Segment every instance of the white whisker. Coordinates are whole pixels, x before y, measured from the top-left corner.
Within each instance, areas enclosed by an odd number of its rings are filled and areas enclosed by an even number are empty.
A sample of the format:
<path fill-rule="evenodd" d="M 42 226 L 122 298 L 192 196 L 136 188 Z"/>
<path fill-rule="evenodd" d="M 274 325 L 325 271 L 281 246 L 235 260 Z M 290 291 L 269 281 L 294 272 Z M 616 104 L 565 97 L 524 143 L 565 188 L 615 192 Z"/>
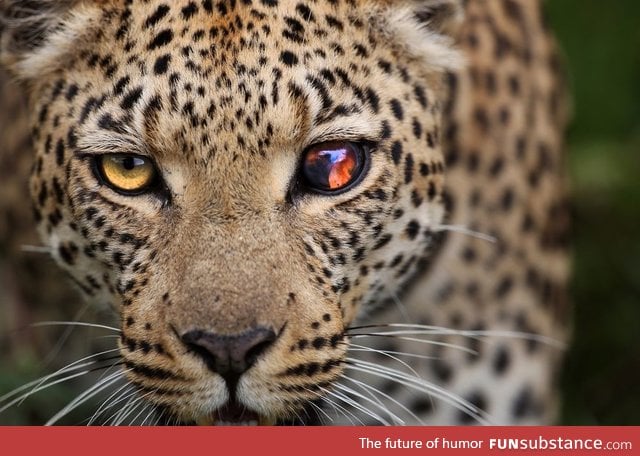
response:
<path fill-rule="evenodd" d="M 129 426 L 135 425 L 136 422 L 141 415 L 146 412 L 149 407 L 151 407 L 152 414 L 155 407 L 150 402 L 146 402 L 138 414 L 129 421 Z M 141 422 L 140 426 L 144 425 Z"/>
<path fill-rule="evenodd" d="M 341 390 L 346 393 L 361 399 L 374 406 L 381 410 L 385 414 L 388 416 L 395 425 L 405 425 L 404 419 L 403 420 L 395 414 L 390 411 L 379 399 L 372 399 L 343 384 L 335 384 L 335 388 Z"/>
<path fill-rule="evenodd" d="M 165 410 L 161 410 L 161 411 L 157 416 L 154 422 L 149 424 L 151 425 L 149 426 L 158 426 L 161 421 L 163 418 L 166 412 Z"/>
<path fill-rule="evenodd" d="M 99 416 L 104 413 L 110 408 L 111 408 L 121 401 L 123 396 L 135 389 L 129 384 L 125 383 L 122 387 L 119 388 L 114 392 L 106 399 L 103 402 L 94 413 L 88 421 L 88 425 L 92 425 Z"/>
<path fill-rule="evenodd" d="M 60 352 L 65 343 L 71 335 L 76 326 L 68 325 L 61 336 L 60 336 L 55 344 L 48 353 L 43 361 L 43 365 L 49 365 L 56 357 Z M 90 305 L 91 304 L 87 303 L 74 315 L 74 321 L 80 320 L 87 311 Z"/>
<path fill-rule="evenodd" d="M 309 401 L 309 404 L 324 415 L 331 421 L 333 421 L 333 419 L 320 407 L 312 401 Z M 304 390 L 306 391 L 310 394 L 318 398 L 321 398 L 322 396 L 320 393 L 313 391 L 310 389 L 305 387 Z"/>
<path fill-rule="evenodd" d="M 340 400 L 346 404 L 361 412 L 377 421 L 383 425 L 388 426 L 391 424 L 382 417 L 376 413 L 368 409 L 343 393 L 336 391 L 328 391 L 328 394 L 336 399 Z"/>
<path fill-rule="evenodd" d="M 157 392 L 157 388 L 156 390 L 147 392 L 143 395 L 137 397 L 129 406 L 129 410 L 120 417 L 120 419 L 115 422 L 114 425 L 119 426 L 132 414 L 142 405 L 142 410 L 130 421 L 130 425 L 132 425 L 141 413 L 146 409 L 148 405 L 153 405 L 148 402 L 144 402 L 145 398 Z"/>
<path fill-rule="evenodd" d="M 347 409 L 339 404 L 328 397 L 330 391 L 325 388 L 319 387 L 326 394 L 322 398 L 323 401 L 329 403 L 336 412 L 337 415 L 339 411 L 345 418 L 347 418 L 353 426 L 355 424 L 353 420 L 354 419 L 360 423 L 361 426 L 365 424 L 357 416 Z"/>
<path fill-rule="evenodd" d="M 37 327 L 60 326 L 72 326 L 87 327 L 103 329 L 109 330 L 117 332 L 121 332 L 121 330 L 117 328 L 109 326 L 91 323 L 84 322 L 70 321 L 45 321 L 31 324 L 30 327 Z"/>
<path fill-rule="evenodd" d="M 52 248 L 45 246 L 23 245 L 20 248 L 21 251 L 27 253 L 49 254 L 53 252 Z"/>
<path fill-rule="evenodd" d="M 49 426 L 54 424 L 73 410 L 93 397 L 97 394 L 124 378 L 123 371 L 118 371 L 101 380 L 86 390 L 68 404 L 48 421 L 45 425 Z"/>
<path fill-rule="evenodd" d="M 12 406 L 23 401 L 26 397 L 55 385 L 87 374 L 91 372 L 91 370 L 86 370 L 68 376 L 57 379 L 56 380 L 41 386 L 38 388 L 28 392 L 26 395 L 21 396 L 13 400 L 1 408 L 0 409 L 0 414 Z M 39 378 L 35 383 L 42 381 Z"/>
<path fill-rule="evenodd" d="M 363 389 L 369 390 L 372 394 L 378 394 L 397 405 L 399 407 L 415 420 L 415 421 L 421 425 L 425 425 L 422 421 L 416 414 L 403 404 L 389 395 L 371 385 L 365 383 L 349 377 L 344 376 L 344 379 L 352 382 L 359 386 Z"/>
<path fill-rule="evenodd" d="M 358 331 L 367 330 L 367 335 L 426 335 L 449 336 L 459 336 L 479 339 L 493 337 L 496 338 L 506 338 L 528 340 L 545 344 L 562 350 L 566 349 L 566 343 L 550 337 L 533 333 L 505 330 L 461 330 L 435 326 L 399 323 L 392 324 L 363 326 L 349 329 L 348 331 Z M 386 328 L 400 328 L 402 331 L 387 331 Z M 357 332 L 348 336 L 354 336 L 359 335 Z M 379 329 L 378 333 L 373 331 Z"/>
<path fill-rule="evenodd" d="M 375 350 L 369 347 L 359 345 L 355 344 L 351 344 L 350 352 L 369 352 L 367 353 L 375 352 L 380 352 L 386 354 L 401 356 L 426 360 L 431 360 L 436 359 L 436 357 L 427 355 L 423 355 L 406 352 L 395 351 L 387 350 Z"/>
<path fill-rule="evenodd" d="M 100 361 L 93 361 L 77 364 L 94 356 L 92 356 L 75 362 L 61 369 L 54 373 L 45 375 L 26 384 L 16 388 L 13 390 L 0 397 L 0 403 L 25 390 L 34 386 L 39 387 L 43 383 L 58 375 L 62 375 L 72 371 L 82 369 L 99 362 Z M 32 393 L 28 393 L 26 397 L 27 397 Z"/>
<path fill-rule="evenodd" d="M 140 425 L 143 426 L 147 425 L 147 421 L 149 420 L 149 426 L 151 426 L 151 419 L 158 411 L 156 406 L 152 404 L 151 405 L 151 410 L 149 413 L 141 423 Z"/>
<path fill-rule="evenodd" d="M 389 353 L 388 351 L 376 349 L 360 345 L 352 344 L 353 347 L 358 347 L 364 351 L 369 351 L 373 353 L 377 353 L 390 358 L 398 362 L 404 366 L 413 374 L 417 377 L 419 377 L 418 373 L 406 362 Z"/>
<path fill-rule="evenodd" d="M 460 225 L 449 225 L 443 224 L 432 228 L 433 231 L 438 232 L 444 231 L 457 233 L 465 235 L 493 243 L 495 243 L 499 240 L 496 237 L 483 233 L 472 230 L 467 227 Z"/>
<path fill-rule="evenodd" d="M 118 352 L 120 349 L 111 349 L 105 351 L 82 358 L 81 359 L 71 363 L 55 372 L 46 376 L 42 378 L 41 382 L 37 385 L 38 387 L 45 382 L 50 378 L 57 376 L 69 371 L 69 369 L 78 364 L 89 360 L 109 353 Z M 97 360 L 86 364 L 89 365 L 98 363 L 102 360 Z"/>
<path fill-rule="evenodd" d="M 103 426 L 109 423 L 113 424 L 117 417 L 121 414 L 123 410 L 138 393 L 138 389 L 132 387 L 125 391 L 111 404 L 105 410 L 112 408 L 117 404 L 126 401 L 124 405 L 120 409 L 116 411 L 108 418 L 103 422 Z M 126 384 L 130 387 L 131 385 Z"/>
<path fill-rule="evenodd" d="M 127 401 L 124 405 L 114 416 L 110 421 L 110 425 L 115 426 L 120 425 L 125 418 L 135 409 L 142 399 L 142 397 L 137 395 L 138 391 L 136 391 L 128 397 Z"/>
<path fill-rule="evenodd" d="M 295 418 L 299 421 L 297 422 L 303 423 L 304 421 L 301 416 L 298 410 L 292 410 L 292 411 L 295 416 Z M 308 419 L 309 417 L 308 412 L 305 412 L 307 416 Z"/>
<path fill-rule="evenodd" d="M 485 413 L 472 404 L 458 396 L 436 385 L 430 383 L 419 377 L 411 377 L 406 374 L 395 369 L 385 367 L 364 361 L 355 359 L 348 359 L 347 369 L 351 369 L 397 382 L 412 389 L 434 396 L 460 410 L 464 411 L 481 423 L 485 424 L 489 424 L 488 420 L 481 416 Z"/>
<path fill-rule="evenodd" d="M 368 334 L 358 334 L 348 335 L 352 338 L 373 337 L 388 337 L 393 339 L 419 343 L 429 345 L 440 346 L 457 350 L 470 354 L 477 355 L 477 351 L 460 345 L 444 342 L 431 340 L 419 339 L 420 338 L 402 336 L 402 334 L 414 334 L 411 332 L 407 332 L 398 331 L 394 332 L 384 332 Z"/>
<path fill-rule="evenodd" d="M 315 410 L 321 425 L 325 426 L 329 423 L 333 423 L 334 419 L 325 411 L 319 406 L 312 402 L 310 404 L 314 409 Z M 320 414 L 324 416 L 325 418 L 321 417 Z M 324 421 L 326 417 L 326 419 L 328 421 Z"/>
<path fill-rule="evenodd" d="M 389 293 L 398 311 L 404 320 L 408 322 L 413 321 L 404 303 L 403 303 L 395 292 L 390 291 Z"/>

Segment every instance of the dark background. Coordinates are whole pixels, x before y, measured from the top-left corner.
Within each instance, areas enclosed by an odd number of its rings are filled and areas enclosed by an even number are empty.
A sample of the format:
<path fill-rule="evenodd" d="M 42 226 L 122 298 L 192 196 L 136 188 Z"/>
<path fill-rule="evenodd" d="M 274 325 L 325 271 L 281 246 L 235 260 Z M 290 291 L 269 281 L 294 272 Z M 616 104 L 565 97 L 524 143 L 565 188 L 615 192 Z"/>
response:
<path fill-rule="evenodd" d="M 574 341 L 566 363 L 563 380 L 564 401 L 563 424 L 640 424 L 640 2 L 633 0 L 554 0 L 547 2 L 548 15 L 566 55 L 574 97 L 574 119 L 568 138 L 574 209 L 574 262 L 573 299 L 575 304 Z"/>
<path fill-rule="evenodd" d="M 582 425 L 640 425 L 640 64 L 640 0 L 554 0 L 547 2 L 548 16 L 565 52 L 574 98 L 574 119 L 568 137 L 568 157 L 571 174 L 574 211 L 574 273 L 572 292 L 575 305 L 574 338 L 563 372 L 563 424 Z M 76 319 L 83 305 L 78 298 L 64 295 L 51 298 L 54 303 L 36 303 L 16 314 L 16 304 L 0 294 L 0 395 L 51 370 L 52 363 L 41 363 L 44 356 L 74 360 L 99 349 L 109 332 L 81 329 L 74 330 L 72 342 L 59 347 L 51 345 L 51 341 L 64 340 L 64 329 L 52 328 L 12 331 L 22 321 Z M 14 407 L 0 415 L 0 424 L 44 422 L 76 395 L 80 387 L 76 385 L 55 387 L 47 393 L 35 395 L 19 407 Z M 3 251 L 0 238 L 0 276 L 6 288 L 12 272 L 2 268 Z M 66 423 L 80 423 L 89 415 L 91 408 L 70 416 Z M 80 319 L 87 321 L 105 321 L 104 315 L 93 315 L 89 309 Z M 54 273 L 50 280 L 60 280 Z"/>

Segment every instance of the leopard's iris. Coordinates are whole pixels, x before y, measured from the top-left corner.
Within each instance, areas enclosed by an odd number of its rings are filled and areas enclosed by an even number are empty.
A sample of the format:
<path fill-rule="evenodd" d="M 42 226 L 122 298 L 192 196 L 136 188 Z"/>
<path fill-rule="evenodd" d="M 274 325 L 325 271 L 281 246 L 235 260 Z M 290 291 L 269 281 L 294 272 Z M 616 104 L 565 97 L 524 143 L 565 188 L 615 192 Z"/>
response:
<path fill-rule="evenodd" d="M 356 143 L 343 141 L 335 141 L 316 144 L 306 151 L 303 164 L 303 174 L 307 183 L 312 189 L 324 192 L 334 192 L 346 189 L 359 178 L 363 171 L 365 159 L 362 146 Z"/>
<path fill-rule="evenodd" d="M 98 158 L 97 163 L 100 174 L 105 182 L 115 190 L 125 193 L 139 193 L 144 191 L 152 185 L 155 181 L 157 176 L 157 172 L 153 164 L 149 158 L 137 155 L 117 154 L 107 154 Z"/>

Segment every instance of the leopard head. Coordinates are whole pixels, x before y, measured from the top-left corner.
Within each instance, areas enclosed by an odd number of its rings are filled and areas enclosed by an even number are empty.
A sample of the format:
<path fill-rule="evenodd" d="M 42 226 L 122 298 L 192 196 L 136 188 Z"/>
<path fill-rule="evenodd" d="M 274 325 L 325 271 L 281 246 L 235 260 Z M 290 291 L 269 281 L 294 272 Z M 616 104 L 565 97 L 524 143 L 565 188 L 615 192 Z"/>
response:
<path fill-rule="evenodd" d="M 441 117 L 446 101 L 444 74 L 462 63 L 450 40 L 460 16 L 459 2 L 447 0 L 386 1 L 382 0 L 305 1 L 297 0 L 190 1 L 134 0 L 20 1 L 3 1 L 2 59 L 29 90 L 36 160 L 30 184 L 40 233 L 58 261 L 90 300 L 112 306 L 121 319 L 120 347 L 124 374 L 143 397 L 180 422 L 292 422 L 322 397 L 345 375 L 350 328 L 359 317 L 399 294 L 428 260 L 436 232 L 444 217 Z"/>

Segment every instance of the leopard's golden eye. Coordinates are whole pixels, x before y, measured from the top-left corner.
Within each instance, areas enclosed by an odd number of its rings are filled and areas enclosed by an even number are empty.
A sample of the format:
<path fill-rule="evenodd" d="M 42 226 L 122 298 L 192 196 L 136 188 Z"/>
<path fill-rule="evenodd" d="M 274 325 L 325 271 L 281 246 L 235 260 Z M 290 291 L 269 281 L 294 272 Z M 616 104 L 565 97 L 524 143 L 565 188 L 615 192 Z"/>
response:
<path fill-rule="evenodd" d="M 98 171 L 103 181 L 110 187 L 119 192 L 127 194 L 139 194 L 146 191 L 155 184 L 158 176 L 157 170 L 152 162 L 149 158 L 137 155 L 129 154 L 109 154 L 98 157 L 97 162 Z"/>

